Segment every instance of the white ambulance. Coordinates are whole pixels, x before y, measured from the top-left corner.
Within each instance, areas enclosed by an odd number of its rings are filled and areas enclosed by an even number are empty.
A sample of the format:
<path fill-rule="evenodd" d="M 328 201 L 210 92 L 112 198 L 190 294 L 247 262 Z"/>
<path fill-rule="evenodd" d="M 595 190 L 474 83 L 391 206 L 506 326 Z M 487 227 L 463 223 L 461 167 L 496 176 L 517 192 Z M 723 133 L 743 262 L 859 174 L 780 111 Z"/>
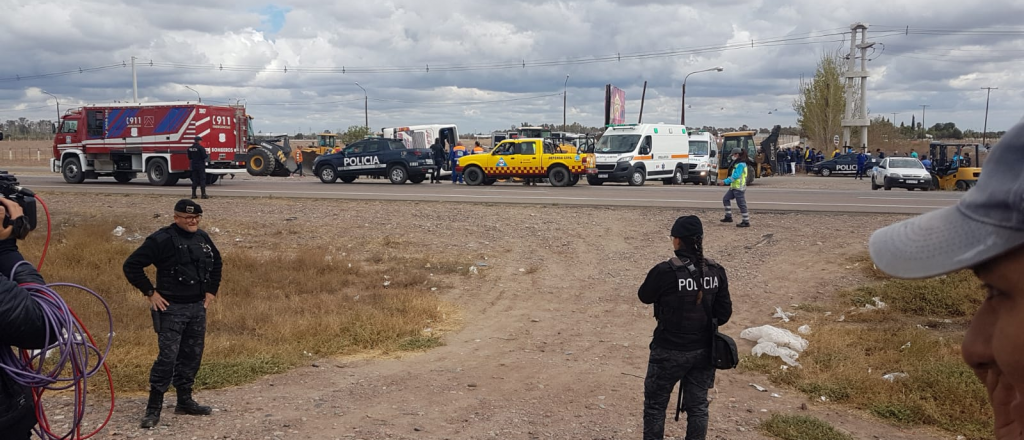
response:
<path fill-rule="evenodd" d="M 606 182 L 628 182 L 630 186 L 640 186 L 650 179 L 662 180 L 666 184 L 681 184 L 689 172 L 689 139 L 685 126 L 665 124 L 645 124 L 626 124 L 609 126 L 596 145 L 594 152 L 596 157 L 597 173 L 588 175 L 588 183 L 592 185 L 600 185 Z"/>
<path fill-rule="evenodd" d="M 687 176 L 684 178 L 684 182 L 688 182 L 700 185 L 712 185 L 716 183 L 718 179 L 718 162 L 716 158 L 718 147 L 716 138 L 709 133 L 703 132 L 692 132 L 688 133 L 689 141 L 689 167 Z"/>

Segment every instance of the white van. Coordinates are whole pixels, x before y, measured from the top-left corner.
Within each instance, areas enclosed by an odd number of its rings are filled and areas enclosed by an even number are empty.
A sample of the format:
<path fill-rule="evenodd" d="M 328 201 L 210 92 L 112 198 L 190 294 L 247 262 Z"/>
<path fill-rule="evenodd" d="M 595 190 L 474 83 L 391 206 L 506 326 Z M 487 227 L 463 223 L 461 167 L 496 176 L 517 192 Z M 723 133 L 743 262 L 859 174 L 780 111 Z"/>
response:
<path fill-rule="evenodd" d="M 689 166 L 688 173 L 683 181 L 701 185 L 712 185 L 716 183 L 718 179 L 718 162 L 716 159 L 718 147 L 715 137 L 706 132 L 692 132 L 688 134 L 689 140 Z"/>
<path fill-rule="evenodd" d="M 682 183 L 689 171 L 689 139 L 685 126 L 664 124 L 645 124 L 610 125 L 597 143 L 594 151 L 597 165 L 597 174 L 588 175 L 588 183 L 592 185 L 600 185 L 606 182 L 628 182 L 630 186 L 640 186 L 650 179 L 658 179 L 667 184 Z"/>
<path fill-rule="evenodd" d="M 459 134 L 456 124 L 430 124 L 428 125 L 420 125 L 386 128 L 382 128 L 382 137 L 390 139 L 400 140 L 409 149 L 424 148 L 429 149 L 433 144 L 436 138 L 440 138 L 445 141 L 445 150 L 446 154 L 450 154 L 451 149 L 459 140 Z M 446 176 L 451 174 L 451 161 L 445 160 L 442 165 L 440 176 Z"/>

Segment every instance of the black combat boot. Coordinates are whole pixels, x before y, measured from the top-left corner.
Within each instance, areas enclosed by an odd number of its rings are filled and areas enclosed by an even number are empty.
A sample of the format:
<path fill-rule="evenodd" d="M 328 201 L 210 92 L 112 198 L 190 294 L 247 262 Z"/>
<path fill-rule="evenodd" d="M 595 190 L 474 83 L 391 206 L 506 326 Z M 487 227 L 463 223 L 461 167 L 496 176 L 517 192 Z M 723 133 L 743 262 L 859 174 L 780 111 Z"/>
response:
<path fill-rule="evenodd" d="M 209 198 L 207 194 L 204 191 L 201 196 L 202 199 L 207 199 Z"/>
<path fill-rule="evenodd" d="M 727 215 L 719 222 L 728 223 L 732 223 L 733 221 L 733 219 L 731 215 Z"/>
<path fill-rule="evenodd" d="M 141 419 L 140 427 L 146 429 L 152 428 L 158 425 L 163 404 L 164 393 L 152 390 L 151 389 L 148 403 L 146 409 L 145 416 Z"/>
<path fill-rule="evenodd" d="M 735 226 L 743 228 L 750 227 L 750 223 L 747 221 L 745 220 Z"/>
<path fill-rule="evenodd" d="M 192 397 L 190 389 L 185 389 L 181 390 L 177 390 L 177 404 L 175 410 L 175 414 L 184 415 L 210 415 L 212 411 L 211 407 L 199 405 Z"/>
<path fill-rule="evenodd" d="M 197 195 L 195 191 L 193 191 L 191 197 L 191 199 L 197 199 Z"/>

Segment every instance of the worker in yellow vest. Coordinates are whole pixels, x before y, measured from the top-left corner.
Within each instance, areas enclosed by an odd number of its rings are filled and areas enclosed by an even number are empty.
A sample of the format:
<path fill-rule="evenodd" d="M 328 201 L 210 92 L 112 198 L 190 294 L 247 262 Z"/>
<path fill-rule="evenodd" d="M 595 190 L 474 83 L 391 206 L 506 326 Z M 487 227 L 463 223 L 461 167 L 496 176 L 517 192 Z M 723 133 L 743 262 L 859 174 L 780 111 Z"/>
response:
<path fill-rule="evenodd" d="M 302 164 L 303 160 L 302 149 L 296 148 L 294 152 L 294 158 L 296 165 L 296 170 L 292 173 L 293 175 L 297 173 L 300 177 L 304 176 Z"/>

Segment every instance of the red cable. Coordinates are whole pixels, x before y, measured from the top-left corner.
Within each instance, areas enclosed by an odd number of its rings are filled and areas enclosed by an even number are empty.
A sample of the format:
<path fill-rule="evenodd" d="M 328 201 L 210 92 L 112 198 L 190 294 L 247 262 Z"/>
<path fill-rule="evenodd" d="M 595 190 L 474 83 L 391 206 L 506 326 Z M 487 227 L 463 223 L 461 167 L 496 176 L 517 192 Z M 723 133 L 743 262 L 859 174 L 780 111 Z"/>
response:
<path fill-rule="evenodd" d="M 108 414 L 102 424 L 93 432 L 85 436 L 81 436 L 81 425 L 75 427 L 75 436 L 69 438 L 75 438 L 79 440 L 86 440 L 99 433 L 111 420 L 115 406 L 115 394 L 111 371 L 108 364 L 104 360 L 103 367 L 108 380 L 108 386 L 111 398 Z M 49 421 L 42 403 L 43 388 L 32 388 L 33 402 L 37 409 L 36 416 L 41 430 L 53 437 L 63 438 L 68 436 L 58 436 L 51 432 Z M 47 234 L 37 270 L 41 271 L 52 236 L 52 221 L 47 205 L 37 194 L 36 199 L 43 208 L 47 222 Z M 75 387 L 75 398 L 79 419 L 84 419 L 85 407 L 85 392 L 79 387 Z M 85 333 L 91 344 L 96 347 L 96 342 L 84 324 L 69 306 L 69 310 L 76 321 Z M 28 352 L 22 351 L 23 358 L 28 361 Z M 78 373 L 78 367 L 76 363 L 74 367 Z"/>
<path fill-rule="evenodd" d="M 37 271 L 41 271 L 48 249 L 51 238 L 52 233 L 51 220 L 50 214 L 47 206 L 43 200 L 37 195 L 34 195 L 36 199 L 40 204 L 43 207 L 47 222 L 47 234 L 39 264 L 36 269 Z"/>

